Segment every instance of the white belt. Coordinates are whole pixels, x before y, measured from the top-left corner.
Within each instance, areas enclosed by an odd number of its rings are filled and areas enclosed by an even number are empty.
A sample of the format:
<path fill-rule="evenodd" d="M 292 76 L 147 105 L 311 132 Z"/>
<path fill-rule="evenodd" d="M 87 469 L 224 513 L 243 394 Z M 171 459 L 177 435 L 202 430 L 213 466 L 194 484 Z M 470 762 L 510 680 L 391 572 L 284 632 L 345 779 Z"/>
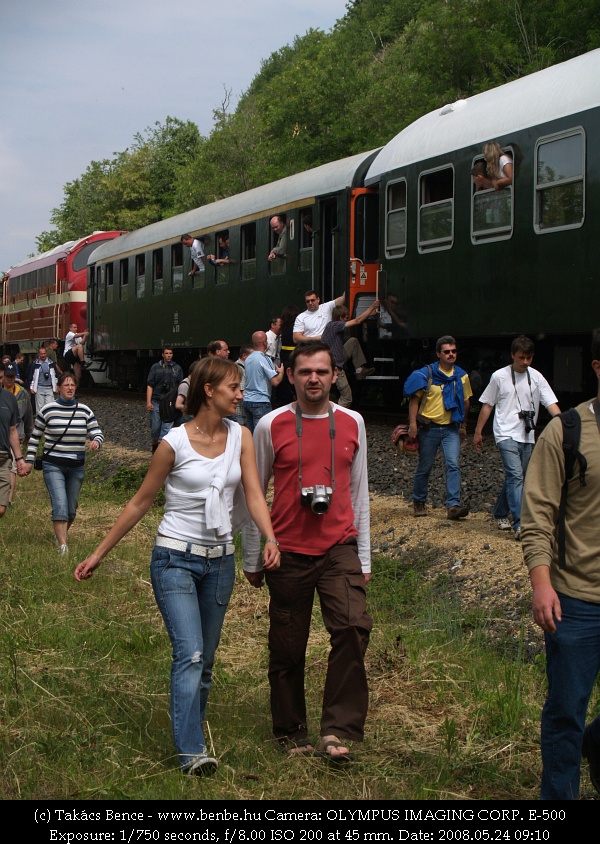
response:
<path fill-rule="evenodd" d="M 224 548 L 226 556 L 234 553 L 235 549 L 235 545 L 231 543 L 222 544 L 217 546 L 205 546 L 163 536 L 156 536 L 155 541 L 155 546 L 168 548 L 211 559 L 222 557 Z"/>

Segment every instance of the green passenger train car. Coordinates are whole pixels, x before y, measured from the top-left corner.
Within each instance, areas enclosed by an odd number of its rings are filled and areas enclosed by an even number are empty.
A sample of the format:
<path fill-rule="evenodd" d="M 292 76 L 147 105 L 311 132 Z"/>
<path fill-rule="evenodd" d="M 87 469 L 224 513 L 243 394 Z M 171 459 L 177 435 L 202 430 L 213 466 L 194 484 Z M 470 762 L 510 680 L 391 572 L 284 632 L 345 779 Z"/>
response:
<path fill-rule="evenodd" d="M 371 151 L 307 171 L 144 227 L 96 250 L 90 259 L 88 277 L 88 320 L 94 357 L 107 361 L 112 379 L 120 385 L 143 386 L 149 368 L 165 343 L 174 346 L 177 360 L 185 367 L 215 339 L 225 339 L 232 350 L 249 341 L 254 330 L 267 330 L 271 319 L 290 303 L 303 309 L 304 293 L 314 287 L 324 301 L 340 296 L 348 284 L 350 244 L 349 239 L 350 217 L 355 205 L 360 206 L 363 177 L 376 152 Z M 181 243 L 183 233 L 205 238 L 205 252 L 219 257 L 219 236 L 228 233 L 228 265 L 214 266 L 207 262 L 205 271 L 191 276 L 190 250 Z M 268 222 L 274 214 L 286 214 L 287 239 L 286 256 L 269 262 L 268 256 L 276 240 Z M 359 253 L 365 248 L 362 242 L 357 245 Z"/>
<path fill-rule="evenodd" d="M 600 49 L 581 56 L 431 112 L 405 128 L 383 148 L 324 165 L 140 229 L 98 248 L 89 260 L 88 307 L 94 354 L 107 362 L 114 381 L 142 386 L 148 368 L 165 342 L 177 348 L 176 357 L 185 367 L 212 339 L 225 339 L 234 350 L 290 303 L 303 310 L 305 291 L 314 287 L 325 302 L 345 292 L 351 315 L 358 315 L 377 298 L 384 302 L 378 318 L 368 320 L 357 333 L 377 371 L 357 391 L 358 400 L 380 402 L 387 384 L 386 402 L 401 398 L 401 382 L 411 369 L 433 358 L 436 336 L 455 335 L 461 349 L 460 362 L 483 388 L 493 370 L 507 362 L 511 339 L 522 332 L 536 340 L 536 365 L 547 375 L 564 406 L 592 388 L 588 355 L 590 331 L 600 324 L 600 286 L 597 279 L 600 227 Z M 190 257 L 179 238 L 186 232 L 210 238 L 206 251 L 218 254 L 219 234 L 229 234 L 229 265 L 189 277 Z M 497 189 L 474 184 L 471 169 L 483 160 L 483 145 L 495 140 L 512 163 L 512 183 Z M 271 215 L 285 213 L 288 242 L 286 259 L 270 262 L 266 259 L 274 241 L 269 225 Z M 303 224 L 306 214 L 312 221 L 312 233 Z"/>
<path fill-rule="evenodd" d="M 536 365 L 546 374 L 565 403 L 592 389 L 589 351 L 591 330 L 600 325 L 600 286 L 598 277 L 600 228 L 600 49 L 429 113 L 403 130 L 381 150 L 367 173 L 365 184 L 379 193 L 381 288 L 398 296 L 414 343 L 412 364 L 430 359 L 435 338 L 448 333 L 458 338 L 462 366 L 478 373 L 483 387 L 494 369 L 510 361 L 508 351 L 513 336 L 526 333 L 536 341 Z M 512 184 L 500 189 L 477 190 L 470 171 L 483 157 L 483 145 L 495 140 L 513 161 Z"/>

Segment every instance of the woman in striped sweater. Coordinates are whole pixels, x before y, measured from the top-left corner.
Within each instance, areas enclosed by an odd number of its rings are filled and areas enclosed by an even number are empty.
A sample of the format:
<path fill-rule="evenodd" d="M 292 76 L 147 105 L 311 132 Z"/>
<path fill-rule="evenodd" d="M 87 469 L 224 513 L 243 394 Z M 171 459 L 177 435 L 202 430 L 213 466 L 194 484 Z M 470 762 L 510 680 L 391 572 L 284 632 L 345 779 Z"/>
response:
<path fill-rule="evenodd" d="M 70 372 L 65 372 L 58 378 L 58 398 L 43 407 L 37 414 L 33 433 L 29 441 L 26 458 L 26 468 L 29 473 L 34 462 L 40 439 L 45 438 L 42 455 L 44 480 L 50 496 L 55 537 L 61 556 L 68 553 L 67 533 L 75 518 L 80 490 L 84 478 L 86 438 L 90 438 L 89 448 L 97 451 L 105 438 L 91 409 L 86 405 L 78 403 L 75 397 L 77 378 Z"/>

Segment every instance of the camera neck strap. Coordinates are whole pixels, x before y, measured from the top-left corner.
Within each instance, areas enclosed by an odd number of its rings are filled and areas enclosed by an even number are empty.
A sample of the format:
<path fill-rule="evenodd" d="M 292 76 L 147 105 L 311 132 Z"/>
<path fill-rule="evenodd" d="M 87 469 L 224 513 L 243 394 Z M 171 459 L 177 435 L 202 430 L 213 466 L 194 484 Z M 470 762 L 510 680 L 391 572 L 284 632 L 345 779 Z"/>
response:
<path fill-rule="evenodd" d="M 302 435 L 303 431 L 302 420 L 302 413 L 297 402 L 295 411 L 296 417 L 296 432 L 298 439 L 298 476 L 300 491 L 303 487 L 302 480 Z M 329 428 L 331 443 L 331 488 L 335 491 L 334 464 L 334 453 L 335 425 L 334 414 L 330 403 L 328 410 L 329 420 Z"/>
<path fill-rule="evenodd" d="M 520 411 L 524 411 L 523 410 L 517 388 L 514 368 L 511 364 L 511 371 L 512 381 L 515 393 L 516 398 L 519 406 Z M 528 367 L 525 372 L 526 372 L 530 395 L 531 404 L 531 408 L 535 410 L 535 405 L 533 397 L 530 372 Z"/>

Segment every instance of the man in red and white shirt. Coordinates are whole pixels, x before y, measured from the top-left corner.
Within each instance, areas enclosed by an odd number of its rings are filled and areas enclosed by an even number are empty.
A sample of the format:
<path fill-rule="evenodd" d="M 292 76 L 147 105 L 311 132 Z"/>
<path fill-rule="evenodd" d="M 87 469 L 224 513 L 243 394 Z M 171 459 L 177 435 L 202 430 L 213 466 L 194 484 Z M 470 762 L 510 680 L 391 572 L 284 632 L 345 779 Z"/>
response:
<path fill-rule="evenodd" d="M 364 658 L 373 621 L 366 610 L 366 584 L 370 578 L 370 526 L 365 425 L 360 414 L 329 402 L 329 393 L 338 373 L 329 347 L 318 340 L 300 343 L 291 355 L 288 376 L 296 391 L 297 401 L 269 413 L 258 422 L 254 435 L 259 474 L 265 493 L 271 476 L 275 479 L 271 516 L 275 535 L 279 537 L 282 560 L 278 573 L 265 572 L 270 594 L 269 675 L 274 736 L 291 753 L 315 753 L 308 737 L 304 687 L 304 666 L 315 588 L 319 596 L 323 619 L 331 638 L 317 754 L 339 764 L 350 759 L 347 741 L 362 741 L 368 705 L 368 690 Z M 251 542 L 245 529 L 244 568 L 247 579 L 256 587 L 262 586 L 263 574 L 255 540 Z"/>

